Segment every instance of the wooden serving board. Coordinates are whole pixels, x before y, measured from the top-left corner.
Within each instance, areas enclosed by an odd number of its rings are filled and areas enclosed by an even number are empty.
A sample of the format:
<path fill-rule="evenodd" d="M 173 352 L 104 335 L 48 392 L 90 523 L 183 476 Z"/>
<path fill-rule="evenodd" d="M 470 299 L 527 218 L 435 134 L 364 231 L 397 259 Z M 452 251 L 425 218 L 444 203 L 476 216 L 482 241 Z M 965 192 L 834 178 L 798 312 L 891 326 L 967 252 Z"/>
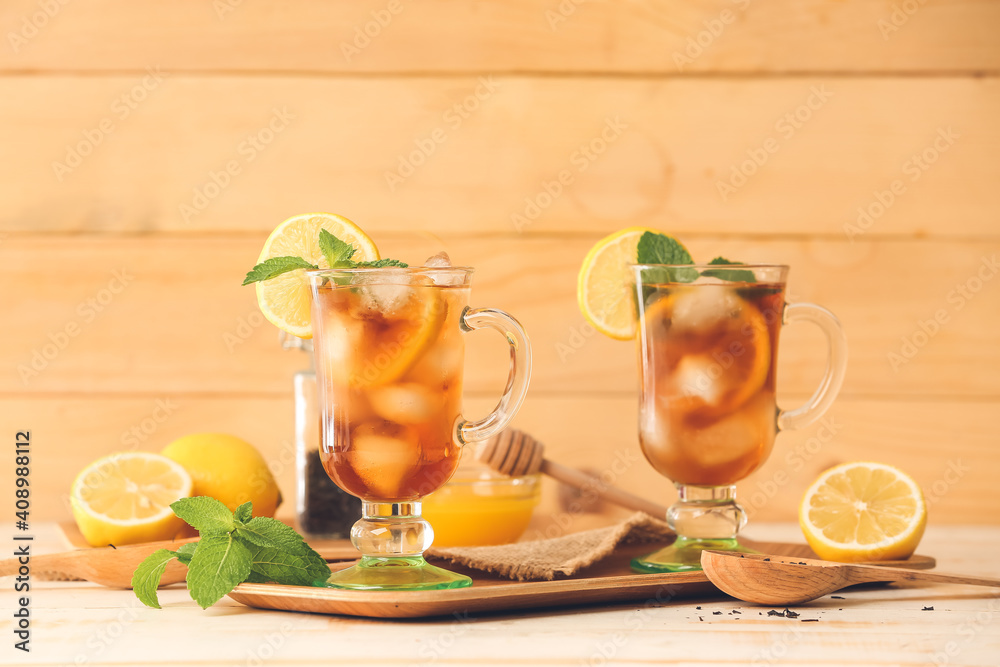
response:
<path fill-rule="evenodd" d="M 630 569 L 629 562 L 634 557 L 652 552 L 663 545 L 647 544 L 620 548 L 614 554 L 568 578 L 538 582 L 516 582 L 432 559 L 438 565 L 472 576 L 473 586 L 464 589 L 395 592 L 350 590 L 270 584 L 240 584 L 228 596 L 236 601 L 252 607 L 290 611 L 382 618 L 410 618 L 448 616 L 458 614 L 647 601 L 658 604 L 681 598 L 722 595 L 701 572 L 650 574 L 637 574 Z M 744 540 L 747 546 L 768 554 L 817 558 L 808 546 L 783 543 L 760 543 Z M 935 559 L 925 556 L 916 555 L 904 561 L 886 561 L 876 564 L 917 569 L 929 569 L 935 567 Z M 350 564 L 331 567 L 336 570 Z"/>

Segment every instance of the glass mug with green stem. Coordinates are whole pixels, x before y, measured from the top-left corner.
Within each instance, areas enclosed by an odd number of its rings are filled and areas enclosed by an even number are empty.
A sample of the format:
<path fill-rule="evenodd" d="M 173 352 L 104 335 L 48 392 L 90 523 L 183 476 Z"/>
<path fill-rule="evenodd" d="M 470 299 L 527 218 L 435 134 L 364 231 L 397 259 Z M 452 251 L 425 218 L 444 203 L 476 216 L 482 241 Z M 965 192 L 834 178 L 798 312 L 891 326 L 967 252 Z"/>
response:
<path fill-rule="evenodd" d="M 421 516 L 421 498 L 443 486 L 457 469 L 463 445 L 492 437 L 507 426 L 524 399 L 530 377 L 531 353 L 527 336 L 516 320 L 500 310 L 468 307 L 472 268 L 438 267 L 328 269 L 310 271 L 316 371 L 321 401 L 321 434 L 320 457 L 325 471 L 340 488 L 362 499 L 362 517 L 351 530 L 351 540 L 362 556 L 357 564 L 333 573 L 326 585 L 342 588 L 372 590 L 420 590 L 458 588 L 471 585 L 471 578 L 428 564 L 422 554 L 433 542 L 433 529 Z M 507 385 L 496 409 L 478 422 L 461 418 L 465 333 L 484 327 L 499 331 L 510 345 L 510 369 Z"/>
<path fill-rule="evenodd" d="M 678 536 L 673 545 L 632 561 L 632 568 L 641 572 L 675 572 L 701 569 L 700 558 L 703 549 L 744 550 L 736 536 L 746 522 L 746 512 L 736 501 L 736 484 L 763 464 L 771 452 L 777 432 L 802 428 L 818 420 L 832 404 L 843 382 L 847 360 L 846 339 L 839 321 L 831 312 L 813 303 L 785 303 L 787 265 L 670 265 L 640 264 L 631 266 L 637 312 L 640 379 L 639 438 L 643 454 L 657 472 L 675 482 L 679 500 L 669 508 L 666 520 Z M 782 324 L 805 320 L 820 326 L 828 341 L 828 365 L 819 387 L 805 404 L 791 411 L 777 409 L 775 397 L 778 340 Z"/>

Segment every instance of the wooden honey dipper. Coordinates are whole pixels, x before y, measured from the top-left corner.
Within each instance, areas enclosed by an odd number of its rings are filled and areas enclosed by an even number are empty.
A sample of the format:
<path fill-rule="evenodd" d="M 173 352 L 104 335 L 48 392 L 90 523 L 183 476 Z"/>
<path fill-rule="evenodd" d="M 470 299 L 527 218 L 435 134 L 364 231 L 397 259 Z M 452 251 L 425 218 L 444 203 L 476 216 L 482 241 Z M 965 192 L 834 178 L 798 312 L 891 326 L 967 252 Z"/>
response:
<path fill-rule="evenodd" d="M 476 459 L 502 474 L 515 477 L 541 472 L 563 483 L 584 491 L 588 490 L 607 501 L 626 508 L 647 513 L 658 519 L 665 519 L 667 511 L 666 507 L 632 494 L 619 488 L 604 483 L 599 479 L 573 468 L 559 464 L 544 458 L 544 445 L 525 433 L 515 429 L 508 429 L 481 444 L 476 453 Z"/>

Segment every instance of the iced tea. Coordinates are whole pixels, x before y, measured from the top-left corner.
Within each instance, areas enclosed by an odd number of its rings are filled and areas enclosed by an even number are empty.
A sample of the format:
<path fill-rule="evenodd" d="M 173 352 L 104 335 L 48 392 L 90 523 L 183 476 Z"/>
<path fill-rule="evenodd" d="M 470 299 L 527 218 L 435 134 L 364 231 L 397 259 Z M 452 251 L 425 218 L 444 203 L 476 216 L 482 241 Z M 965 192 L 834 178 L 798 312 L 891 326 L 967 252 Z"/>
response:
<path fill-rule="evenodd" d="M 332 280 L 316 289 L 317 312 L 323 317 L 314 323 L 318 363 L 326 364 L 319 376 L 324 379 L 322 461 L 327 472 L 341 488 L 367 501 L 399 502 L 416 500 L 445 484 L 459 464 L 460 448 L 454 435 L 461 408 L 464 341 L 458 321 L 469 299 L 469 284 L 436 284 L 427 276 L 416 276 L 413 282 L 338 285 Z"/>
<path fill-rule="evenodd" d="M 784 300 L 784 283 L 709 283 L 687 284 L 643 284 L 640 296 L 645 301 L 642 308 L 640 358 L 642 380 L 640 402 L 640 442 L 644 455 L 657 471 L 679 484 L 701 486 L 728 486 L 749 475 L 767 459 L 775 439 L 775 389 L 776 353 Z"/>

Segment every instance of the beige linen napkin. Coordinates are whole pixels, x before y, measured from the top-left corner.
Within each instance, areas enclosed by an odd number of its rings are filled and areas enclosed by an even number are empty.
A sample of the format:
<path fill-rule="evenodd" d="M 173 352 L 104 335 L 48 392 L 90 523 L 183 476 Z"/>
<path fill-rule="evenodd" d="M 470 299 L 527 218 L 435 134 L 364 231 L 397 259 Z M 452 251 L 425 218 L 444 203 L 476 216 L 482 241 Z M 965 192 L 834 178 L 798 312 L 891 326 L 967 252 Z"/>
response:
<path fill-rule="evenodd" d="M 522 581 L 531 580 L 552 580 L 557 574 L 571 575 L 611 554 L 619 545 L 662 542 L 674 536 L 667 524 L 639 511 L 618 525 L 571 534 L 551 539 L 492 546 L 443 548 L 431 548 L 426 555 L 445 559 L 464 566 L 497 574 L 501 576 Z"/>

